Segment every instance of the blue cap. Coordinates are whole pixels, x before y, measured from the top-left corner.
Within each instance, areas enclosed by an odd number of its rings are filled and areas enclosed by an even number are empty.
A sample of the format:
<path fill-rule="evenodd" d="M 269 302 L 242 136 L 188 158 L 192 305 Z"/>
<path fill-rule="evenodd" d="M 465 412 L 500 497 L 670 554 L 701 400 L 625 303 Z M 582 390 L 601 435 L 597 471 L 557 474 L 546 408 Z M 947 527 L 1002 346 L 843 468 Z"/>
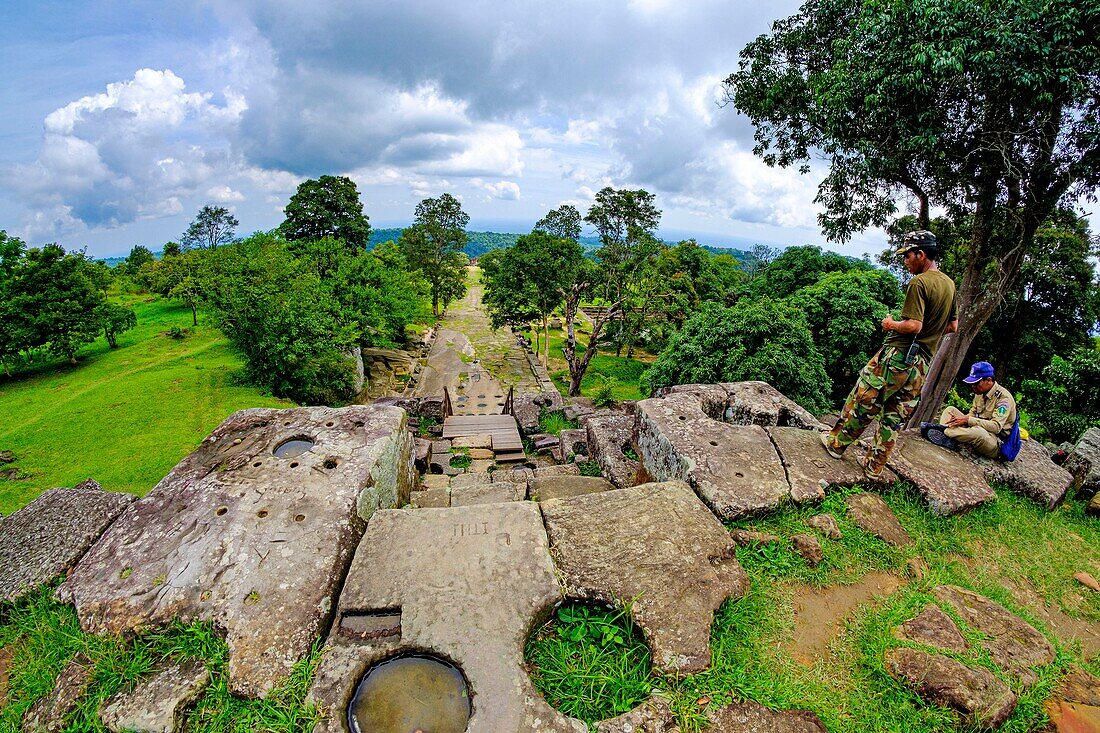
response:
<path fill-rule="evenodd" d="M 979 361 L 972 365 L 970 373 L 963 381 L 969 384 L 975 383 L 984 378 L 994 378 L 994 368 L 989 362 Z"/>

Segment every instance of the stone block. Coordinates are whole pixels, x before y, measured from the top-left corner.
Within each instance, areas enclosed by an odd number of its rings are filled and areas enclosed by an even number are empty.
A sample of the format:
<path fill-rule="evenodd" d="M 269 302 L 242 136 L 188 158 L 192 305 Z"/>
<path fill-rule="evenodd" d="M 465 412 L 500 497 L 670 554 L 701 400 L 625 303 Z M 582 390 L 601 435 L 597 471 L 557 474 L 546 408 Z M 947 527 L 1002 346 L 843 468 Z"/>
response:
<path fill-rule="evenodd" d="M 913 484 L 924 499 L 932 513 L 939 515 L 951 515 L 971 509 L 996 498 L 981 468 L 955 452 L 935 445 L 923 439 L 918 431 L 908 430 L 901 432 L 887 465 L 900 476 Z"/>
<path fill-rule="evenodd" d="M 451 439 L 451 443 L 454 448 L 479 449 L 492 449 L 492 435 L 474 435 L 472 436 L 461 436 Z"/>
<path fill-rule="evenodd" d="M 1092 427 L 1085 431 L 1063 465 L 1074 476 L 1074 484 L 1079 494 L 1088 498 L 1100 492 L 1100 427 Z"/>
<path fill-rule="evenodd" d="M 432 446 L 432 441 L 424 438 L 417 438 L 415 441 L 415 467 L 418 472 L 423 473 L 427 472 L 430 463 Z"/>
<path fill-rule="evenodd" d="M 420 483 L 420 490 L 442 489 L 449 488 L 452 477 L 440 474 L 428 474 L 419 477 Z"/>
<path fill-rule="evenodd" d="M 487 483 L 451 488 L 451 506 L 455 507 L 508 502 L 522 501 L 527 494 L 524 485 L 506 482 Z"/>
<path fill-rule="evenodd" d="M 674 715 L 668 703 L 662 697 L 652 696 L 645 701 L 628 712 L 607 720 L 600 721 L 596 725 L 596 733 L 678 733 L 679 729 L 674 723 Z"/>
<path fill-rule="evenodd" d="M 725 529 L 684 482 L 675 481 L 546 501 L 540 504 L 556 562 L 564 580 L 568 596 L 615 605 L 632 598 L 631 616 L 644 632 L 652 652 L 653 666 L 662 673 L 694 673 L 710 666 L 710 628 L 715 610 L 729 598 L 739 598 L 748 590 L 748 579 L 735 558 L 735 546 Z"/>
<path fill-rule="evenodd" d="M 534 479 L 529 484 L 529 496 L 534 501 L 542 501 L 602 492 L 615 489 L 614 485 L 605 479 L 598 477 L 576 476 L 552 476 Z"/>
<path fill-rule="evenodd" d="M 864 485 L 868 483 L 862 469 L 863 449 L 857 443 L 846 451 L 842 460 L 833 459 L 826 452 L 821 442 L 821 433 L 817 431 L 786 427 L 768 427 L 767 431 L 779 454 L 786 472 L 792 499 L 799 503 L 823 500 L 828 490 L 838 487 Z M 895 478 L 887 468 L 885 481 L 891 481 Z"/>
<path fill-rule="evenodd" d="M 471 733 L 586 733 L 585 725 L 552 709 L 534 689 L 524 668 L 523 653 L 529 630 L 546 619 L 562 598 L 538 507 L 525 501 L 446 509 L 378 512 L 372 519 L 349 572 L 323 658 L 315 675 L 309 699 L 332 711 L 344 711 L 364 671 L 374 663 L 405 652 L 436 654 L 450 660 L 462 670 L 475 702 L 467 730 Z M 387 635 L 364 635 L 358 630 L 362 619 L 379 613 L 400 618 Z M 325 716 L 315 733 L 346 733 L 343 714 Z M 407 552 L 408 548 L 431 548 L 433 552 Z"/>
<path fill-rule="evenodd" d="M 91 675 L 94 665 L 84 654 L 77 654 L 66 666 L 59 675 L 51 692 L 37 701 L 24 715 L 21 729 L 26 733 L 58 733 L 64 729 L 65 720 L 83 698 L 91 683 Z"/>
<path fill-rule="evenodd" d="M 895 547 L 903 547 L 912 544 L 912 540 L 888 505 L 876 494 L 862 493 L 849 496 L 845 499 L 849 517 L 860 528 Z"/>
<path fill-rule="evenodd" d="M 494 461 L 489 459 L 473 459 L 468 467 L 467 472 L 472 473 L 483 473 L 487 474 L 494 465 Z"/>
<path fill-rule="evenodd" d="M 758 381 L 746 381 L 733 383 L 680 385 L 669 388 L 668 394 L 693 394 L 702 400 L 704 410 L 710 417 L 737 425 L 751 425 L 789 427 L 820 431 L 827 428 L 810 413 L 766 382 Z"/>
<path fill-rule="evenodd" d="M 450 486 L 453 488 L 492 483 L 491 474 L 486 472 L 467 472 L 450 478 Z"/>
<path fill-rule="evenodd" d="M 968 645 L 954 621 L 935 604 L 927 604 L 919 615 L 903 623 L 895 631 L 895 636 L 900 639 L 910 641 L 961 654 L 966 652 Z"/>
<path fill-rule="evenodd" d="M 829 733 L 817 716 L 806 710 L 772 710 L 748 699 L 721 707 L 707 715 L 712 724 L 711 733 Z"/>
<path fill-rule="evenodd" d="M 994 729 L 1000 726 L 1014 710 L 1017 699 L 1010 689 L 985 668 L 973 668 L 943 656 L 909 648 L 896 648 L 888 651 L 885 659 L 887 671 L 927 702 L 960 711 L 971 724 Z"/>
<path fill-rule="evenodd" d="M 635 418 L 629 415 L 610 415 L 599 417 L 591 417 L 584 420 L 586 435 L 590 457 L 598 462 L 602 474 L 618 488 L 625 488 L 635 485 L 639 466 L 639 461 L 627 456 L 624 451 L 629 450 L 633 451 Z"/>
<path fill-rule="evenodd" d="M 971 591 L 955 586 L 938 586 L 933 592 L 937 599 L 948 604 L 969 624 L 989 636 L 982 643 L 995 663 L 1007 672 L 1015 676 L 1025 685 L 1034 684 L 1038 679 L 1033 667 L 1049 665 L 1054 659 L 1054 649 L 1044 635 L 1018 616 L 992 600 Z"/>
<path fill-rule="evenodd" d="M 796 534 L 791 537 L 792 544 L 796 552 L 812 567 L 816 567 L 823 559 L 823 550 L 817 538 L 810 534 Z"/>
<path fill-rule="evenodd" d="M 636 405 L 638 454 L 645 472 L 656 480 L 682 480 L 688 482 L 703 500 L 721 519 L 730 520 L 775 511 L 791 495 L 783 465 L 767 432 L 758 425 L 733 425 L 710 417 L 705 410 L 707 396 L 689 392 L 673 392 L 664 398 L 644 400 Z"/>
<path fill-rule="evenodd" d="M 1074 482 L 1074 475 L 1065 468 L 1052 463 L 1048 452 L 1037 441 L 1027 440 L 1022 443 L 1020 452 L 1014 461 L 1006 462 L 992 460 L 969 453 L 965 453 L 983 468 L 989 481 L 1003 483 L 1013 490 L 1035 500 L 1049 510 L 1053 510 L 1061 504 Z"/>
<path fill-rule="evenodd" d="M 829 514 L 821 514 L 810 517 L 806 522 L 808 525 L 822 532 L 828 539 L 837 540 L 842 538 L 842 534 L 834 517 Z"/>
<path fill-rule="evenodd" d="M 367 520 L 380 508 L 406 504 L 415 481 L 412 437 L 405 428 L 406 413 L 399 408 L 368 405 L 336 409 L 312 407 L 287 410 L 251 409 L 233 414 L 143 498 L 130 505 L 83 558 L 57 592 L 61 600 L 74 603 L 84 632 L 123 633 L 166 625 L 176 618 L 211 621 L 223 629 L 229 649 L 228 670 L 230 689 L 239 696 L 261 697 L 290 674 L 293 664 L 305 656 L 324 627 Z M 289 440 L 309 438 L 313 446 L 299 455 L 277 457 L 273 452 Z"/>
<path fill-rule="evenodd" d="M 450 506 L 450 488 L 439 488 L 412 492 L 411 502 L 413 505 L 422 508 L 438 508 Z"/>
<path fill-rule="evenodd" d="M 562 464 L 545 466 L 534 469 L 532 479 L 561 476 L 576 476 L 580 474 L 579 467 L 575 464 Z"/>
<path fill-rule="evenodd" d="M 587 431 L 582 429 L 568 429 L 560 431 L 559 438 L 563 461 L 567 459 L 570 454 L 577 456 L 579 461 L 582 456 L 586 457 L 589 455 Z"/>
<path fill-rule="evenodd" d="M 99 712 L 100 720 L 113 733 L 176 733 L 184 719 L 186 710 L 204 691 L 210 680 L 209 672 L 201 661 L 190 660 L 185 662 L 173 664 L 155 672 L 151 677 L 142 681 L 131 691 L 122 691 L 102 702 Z"/>
<path fill-rule="evenodd" d="M 516 469 L 499 469 L 491 473 L 492 483 L 505 482 L 522 484 L 526 487 L 530 479 L 534 478 L 534 470 L 529 468 L 518 468 Z"/>
<path fill-rule="evenodd" d="M 747 529 L 736 528 L 730 531 L 731 539 L 739 546 L 745 547 L 760 544 L 768 544 L 780 541 L 781 538 L 774 534 L 770 533 L 755 531 Z"/>
<path fill-rule="evenodd" d="M 439 439 L 431 440 L 431 453 L 433 457 L 442 460 L 449 460 L 449 457 L 444 455 L 450 453 L 452 449 L 452 439 Z"/>
<path fill-rule="evenodd" d="M 468 456 L 474 460 L 492 460 L 494 457 L 494 451 L 487 448 L 470 448 L 468 451 Z"/>
<path fill-rule="evenodd" d="M 136 497 L 128 494 L 103 491 L 97 488 L 51 489 L 38 496 L 34 501 L 7 517 L 0 518 L 0 602 L 9 602 L 70 569 L 100 537 L 107 528 Z"/>

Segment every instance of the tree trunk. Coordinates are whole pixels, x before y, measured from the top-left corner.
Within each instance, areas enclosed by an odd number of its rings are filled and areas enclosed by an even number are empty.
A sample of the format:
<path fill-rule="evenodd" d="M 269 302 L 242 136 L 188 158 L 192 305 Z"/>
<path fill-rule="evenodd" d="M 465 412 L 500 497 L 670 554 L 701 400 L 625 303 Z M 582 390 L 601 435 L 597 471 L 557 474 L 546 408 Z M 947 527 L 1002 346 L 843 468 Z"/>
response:
<path fill-rule="evenodd" d="M 549 341 L 548 330 L 548 317 L 544 315 L 543 318 L 543 349 L 542 360 L 541 362 L 544 368 L 548 366 L 548 345 Z"/>
<path fill-rule="evenodd" d="M 607 322 L 615 316 L 622 301 L 612 304 L 605 313 L 593 321 L 593 326 L 586 349 L 581 357 L 576 356 L 575 318 L 584 288 L 575 287 L 568 293 L 563 293 L 565 297 L 565 317 L 567 332 L 565 355 L 570 374 L 569 396 L 579 396 L 581 383 L 590 362 L 596 353 L 598 339 Z"/>

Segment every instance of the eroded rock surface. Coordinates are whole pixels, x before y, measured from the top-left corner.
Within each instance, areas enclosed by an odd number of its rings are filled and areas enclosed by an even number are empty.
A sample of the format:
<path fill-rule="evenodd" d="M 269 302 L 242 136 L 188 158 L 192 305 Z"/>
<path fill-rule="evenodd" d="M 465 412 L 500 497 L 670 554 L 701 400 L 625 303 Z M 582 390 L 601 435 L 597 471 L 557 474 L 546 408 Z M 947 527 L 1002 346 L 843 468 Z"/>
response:
<path fill-rule="evenodd" d="M 523 666 L 523 650 L 529 629 L 546 618 L 561 596 L 538 507 L 527 501 L 460 508 L 380 511 L 371 521 L 348 574 L 325 655 L 315 675 L 310 698 L 338 714 L 324 718 L 316 732 L 344 733 L 343 714 L 363 672 L 372 664 L 406 650 L 435 653 L 454 662 L 463 672 L 471 688 L 473 710 L 468 733 L 586 732 L 585 725 L 552 709 L 534 690 Z M 386 618 L 388 623 L 369 624 L 370 619 Z M 409 548 L 431 549 L 416 553 Z"/>
<path fill-rule="evenodd" d="M 1078 491 L 1087 498 L 1100 492 L 1100 428 L 1094 427 L 1085 431 L 1063 465 L 1074 477 L 1074 483 Z"/>
<path fill-rule="evenodd" d="M 34 501 L 7 517 L 0 518 L 0 602 L 11 601 L 68 570 L 103 533 L 110 524 L 135 499 L 133 495 L 103 491 L 98 488 L 51 489 L 38 496 Z"/>
<path fill-rule="evenodd" d="M 952 708 L 962 713 L 969 721 L 986 727 L 997 728 L 1010 716 L 1016 705 L 1016 697 L 1007 686 L 986 669 L 973 668 L 941 655 L 908 648 L 895 648 L 886 652 L 886 667 L 890 674 L 904 683 L 926 701 L 933 704 Z"/>
<path fill-rule="evenodd" d="M 1065 498 L 1074 481 L 1074 475 L 1064 468 L 1053 463 L 1047 451 L 1037 441 L 1027 440 L 1022 443 L 1020 452 L 1014 461 L 1009 462 L 995 461 L 979 456 L 973 456 L 974 460 L 985 469 L 988 480 L 1003 483 L 1013 490 L 1038 502 L 1050 511 L 1057 508 Z"/>
<path fill-rule="evenodd" d="M 712 417 L 732 424 L 789 427 L 819 431 L 828 428 L 807 411 L 766 382 L 759 380 L 708 385 L 677 385 L 668 390 L 669 394 L 684 393 L 697 395 L 702 399 L 705 411 Z"/>
<path fill-rule="evenodd" d="M 857 526 L 893 546 L 902 547 L 912 544 L 912 540 L 901 525 L 893 511 L 879 496 L 869 493 L 859 493 L 846 498 L 849 516 Z"/>
<path fill-rule="evenodd" d="M 638 461 L 626 456 L 624 450 L 633 449 L 633 432 L 635 421 L 634 415 L 617 415 L 586 418 L 584 422 L 590 457 L 598 462 L 602 474 L 618 488 L 625 488 L 635 485 L 639 466 Z"/>
<path fill-rule="evenodd" d="M 58 592 L 60 598 L 74 603 L 84 631 L 98 633 L 121 633 L 168 624 L 173 619 L 211 621 L 225 632 L 230 651 L 228 667 L 231 689 L 242 696 L 261 696 L 287 676 L 324 628 L 338 587 L 369 517 L 380 507 L 407 503 L 414 480 L 412 442 L 404 411 L 393 407 L 357 406 L 345 408 L 253 409 L 233 414 L 144 498 L 131 504 L 80 562 Z M 287 440 L 305 437 L 314 441 L 313 447 L 300 455 L 279 459 L 272 452 Z"/>
<path fill-rule="evenodd" d="M 815 714 L 802 710 L 771 710 L 751 700 L 746 700 L 725 706 L 707 715 L 712 724 L 710 733 L 827 733 L 825 726 Z"/>
<path fill-rule="evenodd" d="M 210 680 L 209 672 L 201 661 L 191 660 L 171 665 L 156 672 L 149 678 L 141 682 L 131 691 L 121 691 L 102 703 L 99 714 L 102 722 L 113 733 L 175 733 L 183 720 L 186 709 L 202 694 Z"/>
<path fill-rule="evenodd" d="M 991 637 L 982 643 L 996 663 L 1004 670 L 1016 676 L 1027 686 L 1038 680 L 1033 667 L 1049 664 L 1054 658 L 1054 651 L 1051 645 L 1041 633 L 1018 616 L 992 600 L 971 591 L 955 586 L 939 586 L 933 592 L 940 601 L 950 604 L 967 623 Z"/>
<path fill-rule="evenodd" d="M 928 604 L 916 617 L 900 625 L 895 631 L 895 637 L 962 654 L 967 650 L 967 643 L 955 623 L 944 611 L 934 604 Z"/>
<path fill-rule="evenodd" d="M 679 729 L 675 724 L 673 713 L 667 702 L 659 697 L 651 697 L 630 711 L 614 718 L 599 722 L 596 726 L 597 733 L 678 733 Z"/>
<path fill-rule="evenodd" d="M 710 666 L 710 627 L 715 610 L 729 597 L 738 598 L 748 589 L 748 579 L 734 557 L 735 546 L 726 531 L 684 482 L 673 481 L 543 502 L 541 506 L 554 557 L 571 597 L 618 605 L 633 600 L 632 616 L 643 630 L 652 650 L 654 667 L 663 671 L 697 672 Z"/>
<path fill-rule="evenodd" d="M 25 714 L 22 723 L 22 733 L 54 733 L 63 730 L 65 719 L 76 707 L 85 694 L 90 684 L 93 665 L 89 659 L 82 654 L 77 654 L 62 671 L 55 683 L 53 690 L 33 705 Z"/>
<path fill-rule="evenodd" d="M 846 451 L 842 460 L 832 459 L 821 445 L 820 432 L 788 427 L 769 427 L 768 433 L 775 445 L 785 469 L 792 499 L 798 503 L 823 500 L 828 489 L 838 486 L 853 486 L 867 483 L 861 464 L 862 451 L 857 444 Z"/>
<path fill-rule="evenodd" d="M 791 537 L 792 544 L 796 552 L 812 567 L 816 567 L 823 559 L 823 550 L 817 538 L 809 534 L 796 534 Z"/>
<path fill-rule="evenodd" d="M 820 514 L 810 517 L 806 522 L 808 525 L 820 531 L 827 539 L 837 540 L 842 538 L 842 533 L 835 518 L 829 514 Z"/>
<path fill-rule="evenodd" d="M 774 511 L 791 495 L 783 466 L 767 432 L 758 425 L 732 425 L 713 418 L 704 411 L 709 397 L 698 392 L 674 392 L 663 398 L 644 400 L 636 405 L 638 451 L 644 470 L 657 481 L 683 480 L 687 482 L 720 518 L 729 520 Z"/>
<path fill-rule="evenodd" d="M 469 486 L 457 487 L 452 486 L 450 490 L 452 507 L 520 501 L 525 498 L 526 490 L 523 485 L 506 482 L 482 483 Z"/>
<path fill-rule="evenodd" d="M 545 477 L 533 479 L 529 485 L 529 497 L 535 501 L 543 501 L 551 499 L 564 498 L 607 491 L 615 489 L 614 485 L 604 478 L 584 476 L 562 476 L 558 477 Z"/>
<path fill-rule="evenodd" d="M 950 515 L 965 511 L 996 498 L 981 468 L 956 452 L 939 447 L 923 439 L 917 431 L 904 431 L 899 437 L 887 465 L 900 476 L 914 484 L 925 500 L 931 512 L 938 515 Z"/>

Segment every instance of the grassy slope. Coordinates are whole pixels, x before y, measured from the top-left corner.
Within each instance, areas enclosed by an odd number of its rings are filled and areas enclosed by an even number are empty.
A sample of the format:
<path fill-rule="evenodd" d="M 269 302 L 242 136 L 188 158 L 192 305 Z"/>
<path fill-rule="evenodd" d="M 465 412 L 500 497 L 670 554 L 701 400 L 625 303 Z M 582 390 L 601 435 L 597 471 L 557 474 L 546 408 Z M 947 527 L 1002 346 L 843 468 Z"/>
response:
<path fill-rule="evenodd" d="M 14 450 L 18 467 L 28 477 L 14 481 L 0 481 L 0 513 L 8 514 L 34 499 L 41 492 L 54 486 L 71 486 L 91 476 L 106 489 L 143 495 L 233 411 L 249 407 L 288 406 L 292 404 L 260 393 L 258 389 L 233 383 L 242 362 L 219 331 L 203 323 L 192 329 L 190 310 L 163 300 L 148 302 L 133 298 L 139 326 L 119 337 L 119 349 L 110 350 L 102 338 L 81 350 L 77 367 L 62 362 L 13 379 L 0 379 L 0 404 L 5 418 L 0 422 L 0 449 Z M 188 330 L 187 337 L 177 340 L 163 334 L 174 325 Z"/>

